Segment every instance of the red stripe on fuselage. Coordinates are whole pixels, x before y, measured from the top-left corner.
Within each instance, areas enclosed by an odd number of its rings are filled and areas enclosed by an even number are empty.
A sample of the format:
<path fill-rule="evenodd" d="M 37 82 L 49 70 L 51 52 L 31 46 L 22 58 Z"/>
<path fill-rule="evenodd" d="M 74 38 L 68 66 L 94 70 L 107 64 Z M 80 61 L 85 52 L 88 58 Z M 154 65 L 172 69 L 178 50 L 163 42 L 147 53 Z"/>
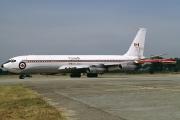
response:
<path fill-rule="evenodd" d="M 40 63 L 53 62 L 127 62 L 132 60 L 22 60 L 23 62 L 30 63 Z"/>

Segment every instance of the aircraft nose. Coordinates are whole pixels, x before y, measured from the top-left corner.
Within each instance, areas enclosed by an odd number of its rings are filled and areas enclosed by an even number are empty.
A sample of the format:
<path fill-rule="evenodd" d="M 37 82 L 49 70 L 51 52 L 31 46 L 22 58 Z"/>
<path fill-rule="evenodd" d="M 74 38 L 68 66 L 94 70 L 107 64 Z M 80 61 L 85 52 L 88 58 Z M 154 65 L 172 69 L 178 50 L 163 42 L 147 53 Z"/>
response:
<path fill-rule="evenodd" d="M 1 67 L 3 68 L 4 66 L 2 63 Z"/>

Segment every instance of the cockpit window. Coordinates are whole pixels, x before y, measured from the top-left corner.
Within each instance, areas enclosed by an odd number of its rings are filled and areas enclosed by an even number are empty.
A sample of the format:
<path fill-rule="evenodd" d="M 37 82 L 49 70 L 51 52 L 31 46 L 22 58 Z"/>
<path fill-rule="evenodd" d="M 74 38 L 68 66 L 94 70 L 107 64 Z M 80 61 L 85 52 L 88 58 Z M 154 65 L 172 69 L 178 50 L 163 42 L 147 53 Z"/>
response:
<path fill-rule="evenodd" d="M 12 59 L 10 60 L 9 60 L 6 62 L 4 63 L 15 62 L 16 62 L 16 60 Z"/>

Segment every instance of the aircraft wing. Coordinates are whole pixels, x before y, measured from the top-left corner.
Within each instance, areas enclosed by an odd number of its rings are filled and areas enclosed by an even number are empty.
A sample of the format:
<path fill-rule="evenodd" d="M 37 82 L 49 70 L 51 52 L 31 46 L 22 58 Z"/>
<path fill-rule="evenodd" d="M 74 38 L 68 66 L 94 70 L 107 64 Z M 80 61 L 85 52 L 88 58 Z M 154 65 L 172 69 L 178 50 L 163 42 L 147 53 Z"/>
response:
<path fill-rule="evenodd" d="M 171 59 L 143 59 L 131 61 L 121 62 L 104 63 L 98 64 L 99 63 L 88 65 L 64 65 L 59 67 L 58 70 L 60 72 L 64 72 L 68 73 L 66 72 L 73 73 L 84 73 L 88 71 L 93 70 L 97 71 L 99 70 L 101 72 L 109 70 L 119 69 L 126 70 L 134 70 L 139 64 L 150 63 L 154 63 L 171 64 L 175 64 L 176 62 L 176 60 L 169 58 Z"/>
<path fill-rule="evenodd" d="M 108 63 L 102 64 L 107 68 L 108 68 L 120 66 L 125 65 L 125 66 L 132 65 L 136 62 L 134 61 L 130 61 L 132 62 L 126 62 L 112 63 Z"/>
<path fill-rule="evenodd" d="M 87 72 L 88 69 L 97 69 L 95 68 L 99 69 L 103 69 L 105 72 L 108 68 L 108 70 L 111 69 L 111 70 L 116 69 L 127 69 L 125 68 L 130 69 L 134 69 L 136 65 L 134 65 L 135 61 L 129 61 L 125 62 L 121 62 L 113 63 L 114 62 L 110 63 L 103 63 L 97 64 L 99 63 L 88 65 L 64 65 L 59 67 L 58 71 L 61 72 L 72 72 L 77 73 L 75 72 L 79 73 L 77 72 L 81 73 L 82 71 L 82 73 Z"/>
<path fill-rule="evenodd" d="M 58 71 L 61 72 L 68 72 L 77 71 L 75 72 L 81 71 L 85 71 L 85 69 L 86 69 L 90 66 L 88 65 L 64 65 L 60 67 L 59 67 Z"/>

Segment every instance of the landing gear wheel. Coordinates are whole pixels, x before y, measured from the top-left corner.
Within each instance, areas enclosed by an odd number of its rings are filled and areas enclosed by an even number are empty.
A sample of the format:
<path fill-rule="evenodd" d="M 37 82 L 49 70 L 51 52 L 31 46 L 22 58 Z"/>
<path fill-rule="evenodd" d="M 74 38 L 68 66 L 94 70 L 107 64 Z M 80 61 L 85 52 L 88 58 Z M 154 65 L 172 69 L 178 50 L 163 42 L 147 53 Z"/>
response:
<path fill-rule="evenodd" d="M 87 73 L 87 77 L 91 78 L 92 77 L 98 77 L 98 74 L 96 73 Z"/>
<path fill-rule="evenodd" d="M 20 79 L 24 79 L 26 77 L 24 75 L 20 75 L 19 78 Z"/>
<path fill-rule="evenodd" d="M 73 78 L 75 77 L 80 78 L 81 77 L 81 73 L 74 73 L 70 74 L 70 77 Z"/>

